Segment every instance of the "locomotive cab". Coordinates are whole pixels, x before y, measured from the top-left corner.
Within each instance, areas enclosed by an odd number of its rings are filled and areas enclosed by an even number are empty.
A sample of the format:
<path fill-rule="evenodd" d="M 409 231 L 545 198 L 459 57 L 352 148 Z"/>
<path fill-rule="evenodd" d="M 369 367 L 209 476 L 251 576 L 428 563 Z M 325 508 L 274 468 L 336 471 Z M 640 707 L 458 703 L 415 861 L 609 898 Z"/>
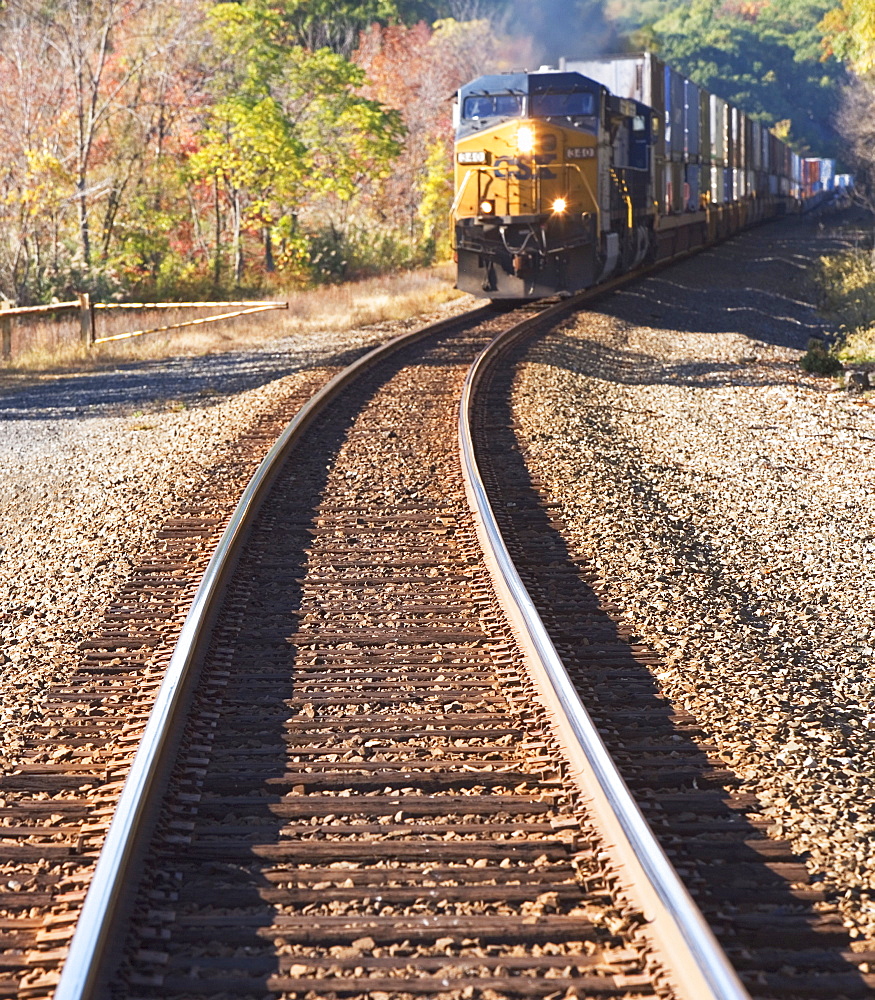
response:
<path fill-rule="evenodd" d="M 647 214 L 653 201 L 649 190 L 652 113 L 634 101 L 617 102 L 602 85 L 575 72 L 543 71 L 480 77 L 463 87 L 458 94 L 453 217 L 459 288 L 492 299 L 532 299 L 585 289 L 619 266 L 628 266 L 645 252 L 649 240 Z"/>

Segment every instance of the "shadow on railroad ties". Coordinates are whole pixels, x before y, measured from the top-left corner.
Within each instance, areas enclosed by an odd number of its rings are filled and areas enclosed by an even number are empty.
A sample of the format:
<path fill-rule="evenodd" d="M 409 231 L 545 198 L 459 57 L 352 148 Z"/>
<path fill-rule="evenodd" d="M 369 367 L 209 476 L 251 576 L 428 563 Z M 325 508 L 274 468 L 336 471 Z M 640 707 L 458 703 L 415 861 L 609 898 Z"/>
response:
<path fill-rule="evenodd" d="M 696 740 L 709 741 L 692 717 L 660 695 L 652 672 L 658 669 L 658 657 L 632 645 L 634 637 L 620 629 L 616 612 L 604 606 L 582 576 L 558 526 L 541 504 L 538 488 L 532 483 L 513 432 L 507 380 L 508 364 L 496 379 L 490 397 L 490 455 L 497 481 L 503 484 L 497 509 L 508 544 L 561 656 L 607 746 L 662 845 L 741 973 L 766 967 L 783 953 L 790 964 L 810 964 L 812 955 L 828 952 L 831 971 L 854 981 L 860 971 L 838 953 L 851 947 L 840 924 L 831 931 L 843 940 L 818 938 L 811 930 L 823 916 L 815 907 L 825 897 L 809 878 L 802 859 L 768 838 L 747 813 L 758 811 L 754 796 L 740 793 L 741 780 L 715 757 L 710 759 Z"/>
<path fill-rule="evenodd" d="M 202 681 L 193 697 L 194 707 L 187 742 L 210 745 L 206 760 L 201 760 L 197 803 L 184 814 L 192 826 L 185 843 L 171 834 L 182 804 L 164 812 L 145 863 L 145 889 L 174 893 L 184 920 L 171 923 L 165 944 L 175 984 L 166 995 L 222 994 L 227 976 L 246 979 L 248 995 L 274 995 L 267 983 L 282 971 L 273 928 L 280 904 L 299 916 L 302 896 L 311 904 L 324 896 L 311 888 L 315 880 L 308 855 L 309 845 L 323 843 L 322 831 L 301 801 L 305 767 L 290 762 L 317 758 L 327 724 L 311 718 L 313 705 L 302 705 L 301 672 L 326 661 L 315 653 L 303 651 L 299 639 L 306 609 L 303 582 L 307 575 L 308 552 L 320 532 L 316 517 L 326 492 L 331 460 L 345 439 L 355 411 L 336 407 L 318 429 L 318 440 L 282 468 L 242 550 L 202 667 Z M 126 952 L 135 955 L 119 973 L 119 995 L 129 996 L 129 977 L 152 975 L 151 958 L 140 958 L 136 924 L 128 929 Z M 234 943 L 234 958 L 215 957 L 208 943 L 202 957 L 191 955 L 191 936 L 203 942 Z M 185 771 L 193 766 L 182 752 L 170 784 L 186 790 Z"/>
<path fill-rule="evenodd" d="M 298 345 L 288 350 L 262 349 L 118 364 L 114 366 L 32 381 L 27 373 L 22 373 L 16 384 L 0 392 L 0 420 L 57 420 L 141 414 L 159 414 L 170 409 L 211 407 L 236 394 L 259 387 L 280 378 L 314 367 L 346 367 L 374 345 L 369 345 L 338 352 L 309 350 Z"/>
<path fill-rule="evenodd" d="M 186 808 L 185 819 L 193 825 L 183 844 L 173 831 L 180 809 L 166 811 L 145 865 L 147 888 L 174 894 L 177 910 L 186 916 L 172 924 L 163 947 L 170 956 L 168 967 L 179 982 L 174 995 L 224 995 L 228 970 L 247 981 L 247 995 L 274 995 L 268 981 L 289 964 L 277 949 L 277 918 L 287 918 L 282 942 L 308 943 L 309 922 L 342 916 L 324 909 L 349 888 L 335 884 L 356 879 L 357 864 L 332 868 L 349 860 L 344 837 L 331 827 L 333 812 L 347 818 L 348 826 L 374 821 L 371 810 L 353 808 L 370 793 L 368 761 L 381 752 L 381 744 L 372 749 L 369 710 L 348 675 L 364 678 L 386 658 L 386 640 L 366 640 L 356 647 L 353 638 L 331 634 L 348 627 L 332 619 L 349 603 L 366 601 L 356 559 L 376 559 L 375 550 L 321 522 L 334 509 L 328 483 L 334 460 L 358 414 L 383 384 L 408 362 L 416 346 L 366 373 L 356 407 L 341 401 L 318 420 L 307 445 L 282 469 L 242 552 L 225 600 L 228 616 L 220 616 L 202 672 L 208 682 L 195 696 L 195 720 L 187 736 L 197 760 L 209 742 L 207 760 L 200 759 L 197 804 Z M 379 899 L 364 889 L 347 901 L 351 913 L 380 913 Z M 150 975 L 151 951 L 137 947 L 125 974 Z M 185 790 L 192 763 L 181 755 L 181 772 L 169 783 Z M 211 940 L 234 945 L 234 957 L 213 954 Z M 371 485 L 361 495 L 362 513 L 375 501 Z M 373 589 L 374 608 L 386 611 L 378 588 Z M 440 349 L 432 351 L 434 366 L 444 365 Z M 205 951 L 192 958 L 191 939 Z M 357 495 L 347 487 L 342 503 Z M 351 577 L 343 585 L 345 561 Z"/>

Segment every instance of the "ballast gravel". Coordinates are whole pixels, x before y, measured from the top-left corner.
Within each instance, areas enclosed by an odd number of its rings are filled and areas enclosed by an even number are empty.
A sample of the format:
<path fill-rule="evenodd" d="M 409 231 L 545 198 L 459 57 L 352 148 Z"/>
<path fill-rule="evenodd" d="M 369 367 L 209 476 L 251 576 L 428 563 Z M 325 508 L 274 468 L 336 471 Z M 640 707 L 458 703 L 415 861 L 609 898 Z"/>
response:
<path fill-rule="evenodd" d="M 875 452 L 875 403 L 801 371 L 797 362 L 810 336 L 822 332 L 807 268 L 815 258 L 844 244 L 828 220 L 788 220 L 741 236 L 618 295 L 534 345 L 514 387 L 516 415 L 525 460 L 566 523 L 569 547 L 598 570 L 599 588 L 645 641 L 663 653 L 657 678 L 667 696 L 694 713 L 748 789 L 756 793 L 776 835 L 789 837 L 827 889 L 843 898 L 852 938 L 875 940 L 875 569 Z M 75 669 L 78 642 L 97 627 L 103 610 L 161 525 L 214 464 L 216 456 L 309 367 L 334 366 L 410 326 L 398 322 L 336 335 L 288 339 L 255 351 L 147 363 L 59 377 L 0 378 L 0 756 L 14 760 L 40 695 Z"/>
<path fill-rule="evenodd" d="M 693 713 L 726 762 L 756 795 L 775 835 L 789 838 L 823 888 L 842 900 L 847 925 L 859 948 L 875 939 L 875 427 L 875 400 L 846 393 L 833 380 L 807 375 L 798 364 L 809 337 L 822 331 L 806 266 L 819 254 L 834 251 L 845 239 L 827 220 L 794 219 L 753 231 L 612 297 L 595 310 L 582 313 L 531 347 L 513 388 L 522 453 L 533 477 L 564 520 L 568 548 L 596 570 L 598 592 L 621 609 L 624 622 L 662 656 L 655 676 L 666 697 Z"/>
<path fill-rule="evenodd" d="M 287 337 L 258 349 L 123 365 L 58 375 L 0 373 L 0 749 L 0 767 L 13 766 L 32 724 L 41 721 L 41 705 L 51 684 L 68 679 L 79 662 L 78 644 L 96 631 L 104 611 L 167 518 L 179 510 L 233 442 L 316 369 L 325 369 L 325 379 L 364 351 L 409 329 L 472 307 L 468 296 L 413 320 L 386 322 L 358 330 Z"/>

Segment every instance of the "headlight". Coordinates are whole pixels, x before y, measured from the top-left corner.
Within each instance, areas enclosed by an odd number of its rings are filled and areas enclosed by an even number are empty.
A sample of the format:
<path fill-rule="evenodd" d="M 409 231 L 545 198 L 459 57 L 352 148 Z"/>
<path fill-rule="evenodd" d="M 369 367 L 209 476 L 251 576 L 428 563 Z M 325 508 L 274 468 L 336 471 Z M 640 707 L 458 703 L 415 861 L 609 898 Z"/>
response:
<path fill-rule="evenodd" d="M 552 206 L 552 212 L 559 214 L 565 212 L 567 205 L 566 199 L 562 198 L 558 198 L 553 201 Z"/>
<path fill-rule="evenodd" d="M 523 126 L 518 130 L 517 137 L 517 145 L 518 149 L 521 153 L 528 154 L 533 152 L 535 147 L 535 134 L 533 129 L 528 126 Z"/>
<path fill-rule="evenodd" d="M 479 208 L 481 215 L 495 215 L 495 202 L 490 200 L 484 200 L 480 202 Z"/>
<path fill-rule="evenodd" d="M 489 160 L 489 155 L 487 151 L 461 151 L 457 153 L 457 162 L 461 164 L 488 164 Z"/>

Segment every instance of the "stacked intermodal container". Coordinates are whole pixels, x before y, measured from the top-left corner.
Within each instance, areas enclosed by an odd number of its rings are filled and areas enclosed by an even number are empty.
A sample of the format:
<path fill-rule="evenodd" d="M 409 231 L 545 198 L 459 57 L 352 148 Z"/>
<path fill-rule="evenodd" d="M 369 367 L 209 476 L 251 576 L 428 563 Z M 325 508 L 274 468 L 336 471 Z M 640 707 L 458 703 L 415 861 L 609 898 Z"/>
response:
<path fill-rule="evenodd" d="M 803 198 L 813 187 L 804 179 L 801 161 L 763 125 L 681 75 L 650 52 L 578 61 L 563 60 L 562 68 L 597 80 L 618 96 L 640 101 L 662 113 L 663 131 L 655 146 L 655 193 L 660 215 L 679 215 L 718 206 L 751 220 L 768 215 L 768 203 L 780 198 Z"/>

